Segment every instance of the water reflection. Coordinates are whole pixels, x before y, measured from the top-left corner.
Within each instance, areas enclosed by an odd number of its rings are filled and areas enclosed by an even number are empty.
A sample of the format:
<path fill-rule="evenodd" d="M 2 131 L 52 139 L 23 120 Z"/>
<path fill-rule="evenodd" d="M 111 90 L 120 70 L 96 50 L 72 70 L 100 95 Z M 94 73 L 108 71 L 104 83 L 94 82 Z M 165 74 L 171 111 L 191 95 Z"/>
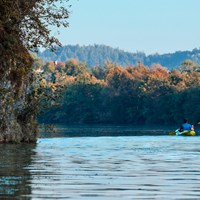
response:
<path fill-rule="evenodd" d="M 64 125 L 60 125 L 52 126 L 52 128 L 50 128 L 48 132 L 45 130 L 44 126 L 41 125 L 40 133 L 40 137 L 42 138 L 61 137 L 97 137 L 108 136 L 112 137 L 123 136 L 140 136 L 149 135 L 153 136 L 168 135 L 168 131 L 169 132 L 178 128 L 176 127 L 168 127 L 170 126 L 163 127 L 155 126 L 157 127 L 150 126 L 152 127 L 146 126 L 142 126 L 144 127 L 138 126 L 126 126 L 106 125 L 108 126 L 102 125 L 79 125 L 81 126 L 73 125 L 67 125 L 69 126 Z"/>
<path fill-rule="evenodd" d="M 200 151 L 198 147 L 200 137 L 143 136 L 137 136 L 133 137 L 99 137 L 45 138 L 39 139 L 37 146 L 21 145 L 1 145 L 1 168 L 0 189 L 1 199 L 6 199 L 5 197 L 12 199 L 29 199 L 33 200 L 42 199 L 59 199 L 102 200 L 113 199 L 117 200 L 126 199 L 183 199 L 199 199 L 200 193 L 200 176 L 199 161 Z"/>
<path fill-rule="evenodd" d="M 31 176 L 30 175 L 30 171 L 25 168 L 30 165 L 32 157 L 34 154 L 35 144 L 0 144 L 0 195 L 0 199 L 10 199 L 21 198 L 26 195 L 30 195 L 31 193 L 31 185 L 29 184 Z"/>

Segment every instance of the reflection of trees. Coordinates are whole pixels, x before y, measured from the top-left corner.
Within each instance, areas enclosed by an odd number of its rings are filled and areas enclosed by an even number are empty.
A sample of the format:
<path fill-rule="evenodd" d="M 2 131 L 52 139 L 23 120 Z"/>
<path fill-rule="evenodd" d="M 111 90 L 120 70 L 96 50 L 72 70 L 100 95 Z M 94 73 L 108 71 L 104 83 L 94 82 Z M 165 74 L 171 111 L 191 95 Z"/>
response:
<path fill-rule="evenodd" d="M 30 195 L 31 193 L 31 187 L 29 183 L 30 178 L 30 174 L 28 168 L 27 168 L 31 163 L 31 158 L 34 153 L 35 144 L 3 144 L 1 145 L 0 146 L 0 153 L 1 151 L 0 158 L 0 199 L 10 199 L 19 198 L 19 200 L 22 195 Z"/>

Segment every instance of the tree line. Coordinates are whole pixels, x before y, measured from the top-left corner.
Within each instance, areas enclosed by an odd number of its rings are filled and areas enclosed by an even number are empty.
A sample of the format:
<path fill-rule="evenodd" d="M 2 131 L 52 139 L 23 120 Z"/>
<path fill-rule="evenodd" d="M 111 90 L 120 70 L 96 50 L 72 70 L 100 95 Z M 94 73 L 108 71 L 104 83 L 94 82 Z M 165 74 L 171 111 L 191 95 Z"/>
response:
<path fill-rule="evenodd" d="M 97 66 L 91 69 L 85 64 L 75 59 L 70 59 L 66 63 L 60 62 L 49 62 L 43 65 L 41 72 L 42 76 L 41 80 L 43 89 L 49 90 L 52 98 L 47 102 L 42 97 L 41 102 L 48 107 L 41 107 L 41 112 L 38 118 L 41 123 L 87 124 L 121 124 L 144 125 L 171 125 L 180 124 L 183 118 L 187 118 L 192 122 L 198 121 L 200 116 L 200 78 L 199 67 L 195 65 L 192 61 L 187 60 L 183 62 L 179 69 L 169 70 L 158 64 L 153 65 L 149 67 L 139 63 L 133 66 L 128 66 L 124 67 L 116 65 L 110 62 L 105 62 L 103 66 Z M 40 65 L 39 59 L 35 59 L 35 69 L 38 69 Z"/>
<path fill-rule="evenodd" d="M 177 68 L 181 64 L 183 60 L 189 59 L 196 63 L 200 64 L 200 49 L 194 49 L 191 51 L 178 51 L 173 53 L 161 54 L 155 53 L 157 54 L 147 55 L 143 52 L 139 52 L 133 53 L 124 51 L 117 48 L 113 48 L 105 45 L 91 45 L 87 46 L 71 45 L 67 45 L 62 47 L 57 48 L 54 52 L 47 50 L 38 53 L 38 56 L 42 58 L 45 61 L 58 60 L 64 62 L 72 58 L 75 58 L 82 62 L 86 62 L 88 67 L 91 68 L 97 65 L 103 66 L 105 60 L 109 61 L 113 63 L 116 63 L 122 66 L 132 65 L 136 65 L 138 62 L 143 63 L 148 66 L 151 66 L 152 64 L 159 63 L 163 66 L 167 67 L 169 69 Z"/>

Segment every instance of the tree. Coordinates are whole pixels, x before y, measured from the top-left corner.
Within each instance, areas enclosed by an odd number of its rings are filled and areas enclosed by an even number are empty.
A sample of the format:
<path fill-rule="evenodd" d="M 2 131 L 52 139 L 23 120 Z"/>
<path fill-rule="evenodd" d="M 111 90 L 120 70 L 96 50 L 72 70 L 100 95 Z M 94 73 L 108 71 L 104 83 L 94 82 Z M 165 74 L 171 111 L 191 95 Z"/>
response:
<path fill-rule="evenodd" d="M 103 79 L 105 76 L 105 69 L 99 66 L 96 66 L 92 68 L 91 71 L 94 76 L 98 79 Z"/>
<path fill-rule="evenodd" d="M 183 61 L 179 67 L 179 70 L 182 71 L 190 72 L 194 70 L 196 66 L 196 64 L 191 60 L 187 60 Z"/>
<path fill-rule="evenodd" d="M 64 2 L 69 1 L 57 0 L 0 0 L 0 8 L 1 12 L 0 19 L 0 142 L 35 142 L 37 135 L 37 122 L 36 124 L 37 106 L 38 102 L 35 97 L 35 90 L 31 85 L 33 81 L 33 74 L 31 70 L 33 59 L 28 51 L 32 50 L 36 50 L 40 47 L 48 47 L 52 49 L 55 45 L 60 45 L 59 41 L 52 35 L 49 25 L 58 27 L 63 26 L 67 28 L 68 24 L 67 20 L 69 16 L 69 7 L 64 7 Z"/>
<path fill-rule="evenodd" d="M 43 67 L 43 68 L 45 72 L 54 73 L 55 71 L 55 66 L 54 62 L 50 61 L 51 62 L 47 62 Z"/>
<path fill-rule="evenodd" d="M 77 76 L 79 74 L 84 74 L 82 73 L 86 72 L 86 65 L 82 63 L 81 64 L 78 60 L 74 59 L 71 59 L 66 62 L 65 70 L 67 75 L 72 76 Z"/>

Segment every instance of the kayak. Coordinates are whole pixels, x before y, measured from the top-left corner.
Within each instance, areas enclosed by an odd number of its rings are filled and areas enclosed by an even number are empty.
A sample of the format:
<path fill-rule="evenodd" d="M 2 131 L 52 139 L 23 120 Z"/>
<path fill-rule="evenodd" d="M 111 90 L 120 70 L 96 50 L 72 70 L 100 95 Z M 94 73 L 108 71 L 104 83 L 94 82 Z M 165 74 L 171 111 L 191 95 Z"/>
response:
<path fill-rule="evenodd" d="M 169 132 L 169 135 L 176 135 L 189 136 L 195 136 L 196 135 L 195 131 L 188 131 L 188 130 L 180 132 L 178 128 L 177 130 L 173 132 Z"/>

